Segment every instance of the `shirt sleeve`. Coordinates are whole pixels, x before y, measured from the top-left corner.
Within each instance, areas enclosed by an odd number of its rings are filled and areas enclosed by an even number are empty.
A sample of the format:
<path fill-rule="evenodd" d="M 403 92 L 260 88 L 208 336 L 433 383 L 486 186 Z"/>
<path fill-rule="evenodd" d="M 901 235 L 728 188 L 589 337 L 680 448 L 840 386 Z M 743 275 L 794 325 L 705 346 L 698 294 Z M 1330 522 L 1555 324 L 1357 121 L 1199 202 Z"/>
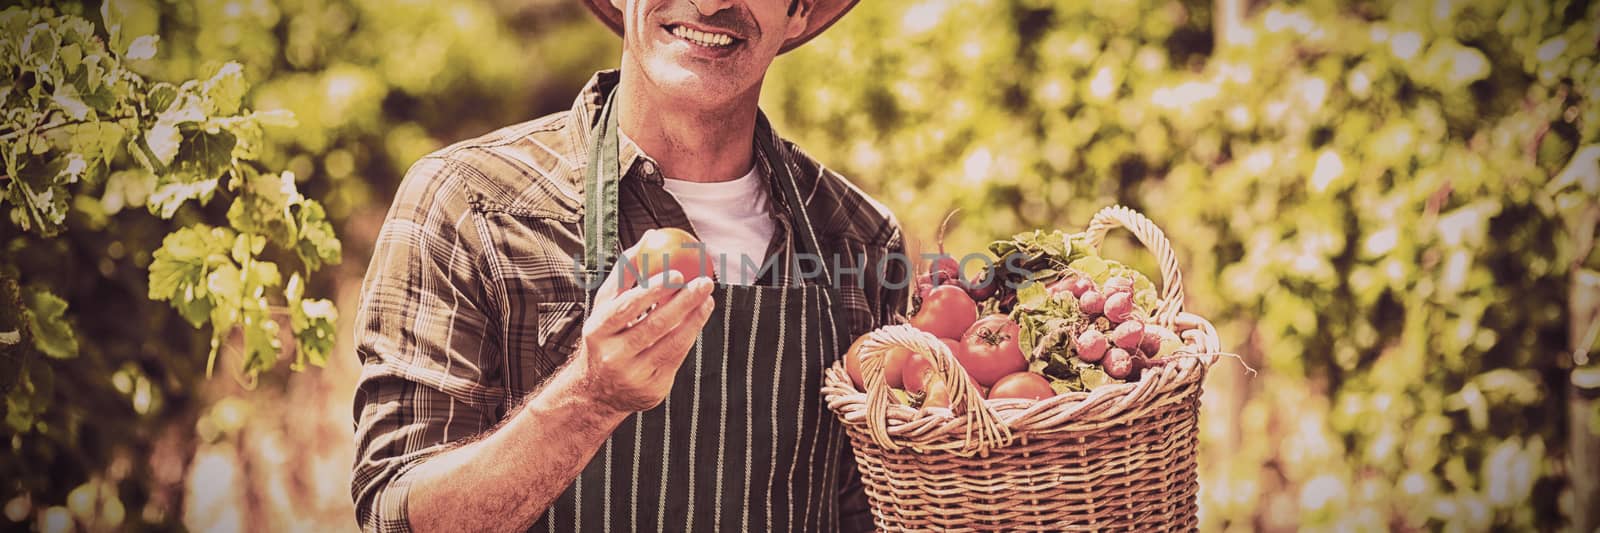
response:
<path fill-rule="evenodd" d="M 906 262 L 898 260 L 883 261 L 884 270 L 880 279 L 875 280 L 874 312 L 881 325 L 905 323 L 905 312 L 909 302 L 911 281 Z M 842 457 L 844 477 L 840 493 L 840 529 L 847 533 L 876 531 L 876 526 L 851 447 L 846 449 Z M 888 237 L 884 244 L 887 258 L 905 257 L 904 245 L 899 224 L 891 217 L 887 222 Z"/>
<path fill-rule="evenodd" d="M 415 164 L 403 180 L 380 231 L 363 285 L 356 320 L 356 339 L 361 371 L 354 402 L 356 454 L 351 486 L 359 524 L 364 531 L 410 531 L 407 504 L 409 485 L 406 474 L 424 459 L 491 428 L 508 397 L 497 376 L 504 353 L 498 341 L 496 322 L 478 258 L 487 243 L 474 223 L 475 217 L 461 163 L 431 155 Z"/>

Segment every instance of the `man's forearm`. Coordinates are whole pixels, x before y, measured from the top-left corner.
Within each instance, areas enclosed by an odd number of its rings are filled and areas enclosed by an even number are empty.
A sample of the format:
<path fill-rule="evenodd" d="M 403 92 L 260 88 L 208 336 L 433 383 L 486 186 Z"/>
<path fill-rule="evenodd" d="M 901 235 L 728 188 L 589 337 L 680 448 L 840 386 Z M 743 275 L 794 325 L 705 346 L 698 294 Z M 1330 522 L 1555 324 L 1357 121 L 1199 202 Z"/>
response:
<path fill-rule="evenodd" d="M 629 415 L 585 399 L 579 369 L 568 364 L 555 374 L 518 409 L 505 424 L 484 438 L 430 458 L 408 473 L 411 487 L 406 504 L 411 528 L 418 532 L 445 531 L 521 531 L 531 526 L 576 478 L 616 427 Z"/>

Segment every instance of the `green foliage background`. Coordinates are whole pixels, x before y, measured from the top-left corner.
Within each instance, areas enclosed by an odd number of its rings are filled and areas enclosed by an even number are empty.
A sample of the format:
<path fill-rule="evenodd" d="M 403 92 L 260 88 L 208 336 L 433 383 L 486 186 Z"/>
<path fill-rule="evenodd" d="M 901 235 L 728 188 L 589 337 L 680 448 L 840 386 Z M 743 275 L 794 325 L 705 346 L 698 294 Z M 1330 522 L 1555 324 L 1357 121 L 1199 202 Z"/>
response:
<path fill-rule="evenodd" d="M 1556 528 L 1574 512 L 1568 443 L 1574 427 L 1566 406 L 1573 364 L 1567 323 L 1575 276 L 1600 268 L 1600 252 L 1581 246 L 1600 188 L 1600 69 L 1596 64 L 1600 6 L 1535 0 L 1242 3 L 1246 15 L 1221 38 L 1212 1 L 881 0 L 864 2 L 823 37 L 778 60 L 768 78 L 763 105 L 783 133 L 884 200 L 925 246 L 950 208 L 963 210 L 946 247 L 975 252 L 993 238 L 1036 227 L 1080 228 L 1100 206 L 1124 202 L 1161 224 L 1180 250 L 1189 306 L 1220 326 L 1225 344 L 1262 373 L 1247 378 L 1227 361 L 1215 368 L 1202 415 L 1202 523 L 1204 528 Z M 618 41 L 570 0 L 395 2 L 384 0 L 114 0 L 109 6 L 125 36 L 159 35 L 156 56 L 126 66 L 150 83 L 211 80 L 232 61 L 245 87 L 241 109 L 292 112 L 295 127 L 266 127 L 248 159 L 254 178 L 289 176 L 302 197 L 319 203 L 344 242 L 341 266 L 303 279 L 308 293 L 329 295 L 360 281 L 372 232 L 399 177 L 416 157 L 450 142 L 566 107 L 592 70 L 616 65 Z M 7 418 L 26 413 L 29 424 L 7 424 L 13 457 L 0 464 L 0 497 L 7 520 L 51 526 L 168 528 L 179 523 L 185 492 L 157 452 L 237 439 L 239 401 L 219 399 L 203 376 L 211 339 L 150 288 L 150 268 L 166 235 L 197 223 L 231 227 L 230 197 L 152 217 L 150 189 L 103 177 L 64 184 L 75 200 L 63 208 L 66 232 L 48 239 L 5 225 L 5 261 L 17 265 L 16 307 L 0 312 L 0 331 L 27 317 L 8 313 L 25 307 L 44 329 L 72 331 L 77 357 L 50 357 L 51 345 L 2 350 L 25 370 L 7 398 Z M 294 381 L 325 380 L 347 392 L 353 375 L 257 368 L 260 387 L 273 392 Z M 222 336 L 223 365 L 232 376 L 250 369 L 228 361 L 270 361 L 242 338 Z M 250 410 L 251 424 L 296 420 L 293 406 L 262 401 Z M 1125 239 L 1109 251 L 1153 273 L 1151 259 Z M 295 266 L 296 239 L 278 235 L 267 255 Z M 177 232 L 232 261 L 233 243 Z M 287 303 L 287 265 L 261 313 Z M 107 38 L 99 4 L 61 10 L 83 14 Z M 346 478 L 348 473 L 296 462 L 307 476 Z M 341 337 L 330 358 L 352 358 L 349 339 Z M 296 358 L 289 336 L 278 358 Z"/>

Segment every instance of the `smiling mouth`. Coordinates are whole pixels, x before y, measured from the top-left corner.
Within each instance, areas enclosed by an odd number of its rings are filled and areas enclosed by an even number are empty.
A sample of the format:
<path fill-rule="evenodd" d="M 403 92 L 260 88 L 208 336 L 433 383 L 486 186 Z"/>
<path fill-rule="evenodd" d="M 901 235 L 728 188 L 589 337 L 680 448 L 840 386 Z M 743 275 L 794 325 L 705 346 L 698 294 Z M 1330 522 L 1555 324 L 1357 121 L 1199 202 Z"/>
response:
<path fill-rule="evenodd" d="M 670 33 L 690 43 L 707 48 L 718 49 L 732 47 L 743 40 L 724 34 L 700 31 L 679 25 L 672 25 L 665 27 Z"/>

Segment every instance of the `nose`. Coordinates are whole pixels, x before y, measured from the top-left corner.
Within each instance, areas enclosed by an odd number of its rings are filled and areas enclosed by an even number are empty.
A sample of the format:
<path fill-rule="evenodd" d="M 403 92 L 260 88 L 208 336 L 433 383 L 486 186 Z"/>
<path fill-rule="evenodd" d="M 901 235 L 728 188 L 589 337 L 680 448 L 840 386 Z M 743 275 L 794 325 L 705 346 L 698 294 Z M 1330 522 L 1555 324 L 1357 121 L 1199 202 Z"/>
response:
<path fill-rule="evenodd" d="M 731 0 L 690 0 L 690 3 L 694 5 L 703 16 L 710 16 L 730 6 L 734 2 Z"/>

